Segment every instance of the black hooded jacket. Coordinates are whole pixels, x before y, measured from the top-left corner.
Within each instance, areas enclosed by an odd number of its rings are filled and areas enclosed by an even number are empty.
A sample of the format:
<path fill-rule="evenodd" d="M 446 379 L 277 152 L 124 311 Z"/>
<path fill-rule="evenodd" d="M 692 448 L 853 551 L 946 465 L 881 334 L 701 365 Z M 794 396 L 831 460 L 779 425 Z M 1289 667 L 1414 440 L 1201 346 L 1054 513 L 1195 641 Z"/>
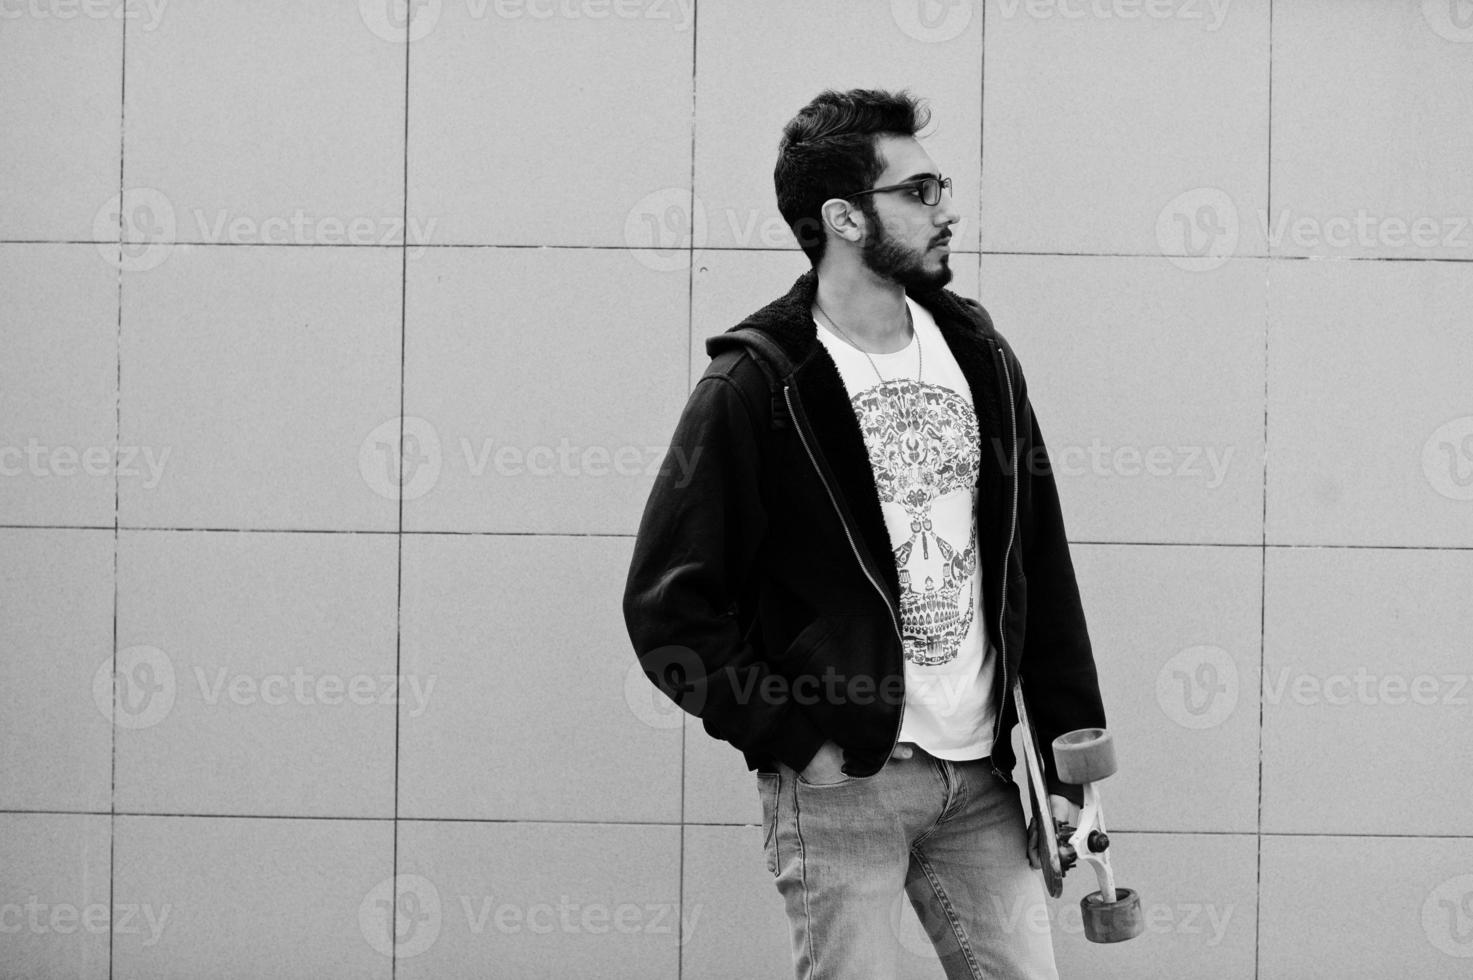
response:
<path fill-rule="evenodd" d="M 701 718 L 707 731 L 743 751 L 749 768 L 773 770 L 778 760 L 801 771 L 828 738 L 844 749 L 846 774 L 869 776 L 884 766 L 900 730 L 904 699 L 899 577 L 863 437 L 836 366 L 818 338 L 811 311 L 818 279 L 811 270 L 789 292 L 739 324 L 763 332 L 783 350 L 793 370 L 774 389 L 746 346 L 727 333 L 707 341 L 713 359 L 688 400 L 643 514 L 622 604 L 629 633 L 647 676 L 684 709 Z M 983 450 L 975 500 L 987 638 L 1002 657 L 993 696 L 999 707 L 992 754 L 994 770 L 1009 779 L 1014 761 L 1009 735 L 1017 717 L 1010 691 L 1021 675 L 1052 791 L 1079 801 L 1079 790 L 1058 785 L 1047 746 L 1060 733 L 1105 723 L 1094 663 L 1053 479 L 1018 361 L 980 304 L 943 289 L 910 294 L 931 313 L 970 388 Z"/>

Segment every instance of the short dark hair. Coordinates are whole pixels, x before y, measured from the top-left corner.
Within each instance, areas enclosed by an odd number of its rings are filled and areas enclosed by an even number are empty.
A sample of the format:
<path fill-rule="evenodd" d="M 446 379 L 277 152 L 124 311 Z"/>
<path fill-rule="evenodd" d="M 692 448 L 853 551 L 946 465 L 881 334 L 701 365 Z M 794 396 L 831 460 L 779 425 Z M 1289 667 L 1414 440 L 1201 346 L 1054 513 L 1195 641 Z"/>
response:
<path fill-rule="evenodd" d="M 826 90 L 801 109 L 784 127 L 774 173 L 778 207 L 802 249 L 816 267 L 824 255 L 826 240 L 821 213 L 822 202 L 837 197 L 846 197 L 871 187 L 885 167 L 876 147 L 878 135 L 914 136 L 929 123 L 930 112 L 923 102 L 903 90 L 896 93 L 879 90 L 855 89 L 844 92 Z"/>

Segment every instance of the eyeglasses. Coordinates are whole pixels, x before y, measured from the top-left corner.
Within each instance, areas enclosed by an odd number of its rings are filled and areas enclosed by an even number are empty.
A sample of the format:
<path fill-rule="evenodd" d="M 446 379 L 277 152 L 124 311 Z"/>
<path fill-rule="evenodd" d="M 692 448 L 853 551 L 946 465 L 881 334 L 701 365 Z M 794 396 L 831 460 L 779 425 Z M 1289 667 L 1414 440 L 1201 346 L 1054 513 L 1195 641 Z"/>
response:
<path fill-rule="evenodd" d="M 917 192 L 922 203 L 927 206 L 934 206 L 940 202 L 942 188 L 950 195 L 952 187 L 952 177 L 927 177 L 919 180 L 873 188 L 848 195 L 846 200 L 863 195 L 896 191 L 910 191 Z"/>

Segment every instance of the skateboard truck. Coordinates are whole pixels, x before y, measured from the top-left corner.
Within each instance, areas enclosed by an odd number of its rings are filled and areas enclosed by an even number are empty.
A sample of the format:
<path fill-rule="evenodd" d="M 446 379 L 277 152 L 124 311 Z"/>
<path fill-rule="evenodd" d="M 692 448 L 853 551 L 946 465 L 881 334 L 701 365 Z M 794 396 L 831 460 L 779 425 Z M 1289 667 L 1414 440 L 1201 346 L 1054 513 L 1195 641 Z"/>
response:
<path fill-rule="evenodd" d="M 1117 768 L 1113 742 L 1108 730 L 1093 728 L 1072 731 L 1055 739 L 1052 745 L 1057 774 L 1062 782 L 1083 786 L 1083 804 L 1077 829 L 1064 824 L 1058 827 L 1061 870 L 1066 871 L 1082 859 L 1094 870 L 1100 888 L 1081 899 L 1085 937 L 1095 943 L 1121 942 L 1139 935 L 1145 929 L 1139 896 L 1134 890 L 1116 886 L 1109 858 L 1109 837 L 1105 830 L 1099 794 L 1095 783 L 1113 774 Z"/>

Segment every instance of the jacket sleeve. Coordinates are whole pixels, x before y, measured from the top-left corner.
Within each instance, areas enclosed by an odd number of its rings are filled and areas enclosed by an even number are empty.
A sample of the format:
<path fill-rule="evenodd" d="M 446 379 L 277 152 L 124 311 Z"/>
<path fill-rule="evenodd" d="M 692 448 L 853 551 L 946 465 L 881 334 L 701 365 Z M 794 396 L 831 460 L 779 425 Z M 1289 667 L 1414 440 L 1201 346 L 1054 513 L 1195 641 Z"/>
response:
<path fill-rule="evenodd" d="M 767 523 L 759 486 L 758 420 L 767 425 L 767 414 L 756 414 L 731 376 L 709 372 L 696 386 L 682 414 L 643 513 L 623 598 L 625 623 L 644 672 L 656 686 L 684 710 L 701 718 L 707 731 L 752 756 L 777 759 L 801 771 L 826 739 L 793 701 L 784 678 L 770 670 L 758 629 L 746 630 L 752 612 L 738 607 L 752 593 L 749 584 Z M 755 372 L 748 356 L 742 361 Z"/>
<path fill-rule="evenodd" d="M 1020 365 L 1003 344 L 1017 388 L 1015 402 L 1019 427 L 1019 538 L 1027 591 L 1026 630 L 1020 669 L 1045 766 L 1050 792 L 1081 803 L 1082 788 L 1059 783 L 1054 768 L 1051 747 L 1054 737 L 1079 728 L 1106 726 L 1092 650 L 1066 535 L 1057 489 L 1041 431 L 1033 411 Z"/>

